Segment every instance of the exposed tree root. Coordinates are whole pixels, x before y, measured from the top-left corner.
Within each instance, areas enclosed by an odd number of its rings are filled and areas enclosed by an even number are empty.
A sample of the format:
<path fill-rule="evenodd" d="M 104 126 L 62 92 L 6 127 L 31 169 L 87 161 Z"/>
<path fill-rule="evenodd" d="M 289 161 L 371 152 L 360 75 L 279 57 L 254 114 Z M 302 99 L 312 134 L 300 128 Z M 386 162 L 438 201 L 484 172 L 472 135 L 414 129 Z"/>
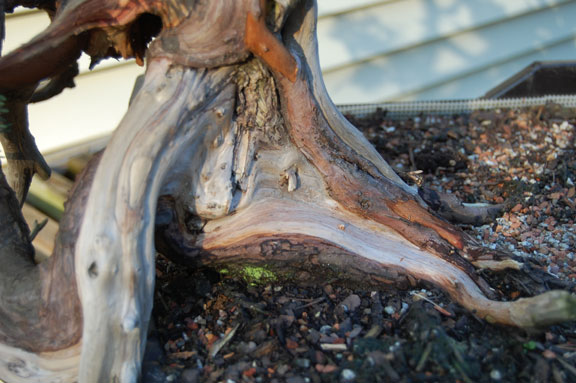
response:
<path fill-rule="evenodd" d="M 464 203 L 455 196 L 451 194 L 444 193 L 440 193 L 425 187 L 418 189 L 419 194 L 431 209 L 444 218 L 451 222 L 472 225 L 481 225 L 493 222 L 502 212 L 504 208 L 504 204 L 499 204 L 495 205 L 478 203 L 474 204 Z"/>
<path fill-rule="evenodd" d="M 122 56 L 140 55 L 144 51 L 127 37 L 137 17 L 145 12 L 160 16 L 164 30 L 149 48 L 148 65 L 143 84 L 99 162 L 81 180 L 67 210 L 55 256 L 38 267 L 31 264 L 28 233 L 5 185 L 0 183 L 1 208 L 10 209 L 8 230 L 3 227 L 0 255 L 21 279 L 3 273 L 2 296 L 16 311 L 0 311 L 0 361 L 0 377 L 9 376 L 15 382 L 56 380 L 90 382 L 113 381 L 134 382 L 138 379 L 152 306 L 155 275 L 155 237 L 159 248 L 186 262 L 208 265 L 238 263 L 275 265 L 286 270 L 310 265 L 386 283 L 410 279 L 428 281 L 445 290 L 455 301 L 490 322 L 523 327 L 541 326 L 576 318 L 576 299 L 566 291 L 555 291 L 511 302 L 500 302 L 486 281 L 476 272 L 477 268 L 521 268 L 521 264 L 500 253 L 483 249 L 475 240 L 437 216 L 414 189 L 403 183 L 356 129 L 340 115 L 327 96 L 319 70 L 315 34 L 315 10 L 314 1 L 281 1 L 267 12 L 261 0 L 199 2 L 192 13 L 185 2 L 107 1 L 103 11 L 99 1 L 71 2 L 45 34 L 32 41 L 24 50 L 0 61 L 0 88 L 8 89 L 53 73 L 54 60 L 46 71 L 29 62 L 51 56 L 44 42 L 49 41 L 68 61 L 84 46 L 98 59 L 110 49 Z M 7 78 L 21 58 L 30 76 Z M 4 239 L 14 229 L 19 239 L 17 248 Z M 36 335 L 31 345 L 29 333 Z"/>

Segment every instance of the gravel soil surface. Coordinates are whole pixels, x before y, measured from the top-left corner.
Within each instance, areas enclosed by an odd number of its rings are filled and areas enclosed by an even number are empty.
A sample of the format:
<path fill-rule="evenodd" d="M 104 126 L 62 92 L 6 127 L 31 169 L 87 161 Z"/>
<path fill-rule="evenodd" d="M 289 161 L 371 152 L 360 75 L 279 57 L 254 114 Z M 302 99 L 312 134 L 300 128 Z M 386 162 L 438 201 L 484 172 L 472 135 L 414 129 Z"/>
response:
<path fill-rule="evenodd" d="M 241 274 L 220 270 L 191 270 L 159 256 L 153 327 L 150 334 L 144 365 L 144 382 L 458 382 L 576 382 L 576 323 L 570 323 L 529 331 L 491 325 L 453 303 L 439 290 L 427 284 L 418 284 L 400 290 L 392 286 L 363 286 L 340 280 L 329 280 L 320 285 L 306 286 L 278 280 L 259 269 Z M 532 267 L 531 273 L 503 272 L 484 275 L 504 298 L 510 300 L 555 288 L 573 291 L 576 278 L 576 230 L 574 225 L 576 198 L 576 111 L 550 106 L 517 110 L 486 111 L 448 117 L 420 116 L 404 121 L 387 120 L 385 110 L 361 119 L 349 117 L 396 170 L 410 183 L 418 182 L 436 191 L 453 193 L 465 202 L 503 204 L 502 215 L 484 226 L 461 226 L 489 247 L 503 250 L 525 259 Z"/>

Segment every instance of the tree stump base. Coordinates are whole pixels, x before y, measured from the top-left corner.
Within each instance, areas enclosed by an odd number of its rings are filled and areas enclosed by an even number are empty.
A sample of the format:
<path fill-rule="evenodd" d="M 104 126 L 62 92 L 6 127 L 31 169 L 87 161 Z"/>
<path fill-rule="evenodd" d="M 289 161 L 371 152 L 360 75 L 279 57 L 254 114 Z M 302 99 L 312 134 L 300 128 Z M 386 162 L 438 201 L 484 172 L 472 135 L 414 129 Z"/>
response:
<path fill-rule="evenodd" d="M 10 92 L 23 87 L 35 87 L 42 78 L 59 78 L 84 49 L 96 60 L 109 56 L 135 57 L 141 64 L 146 53 L 147 68 L 143 84 L 101 158 L 89 167 L 70 199 L 55 252 L 47 262 L 34 266 L 28 235 L 14 194 L 0 176 L 0 207 L 7 212 L 2 226 L 0 255 L 9 267 L 3 269 L 1 283 L 0 344 L 0 375 L 12 382 L 29 381 L 133 382 L 138 381 L 153 304 L 156 247 L 197 265 L 250 264 L 288 268 L 312 265 L 378 281 L 423 280 L 439 286 L 455 301 L 489 322 L 522 327 L 543 326 L 575 318 L 576 298 L 566 291 L 556 290 L 510 302 L 502 301 L 476 270 L 523 267 L 506 254 L 487 249 L 470 236 L 436 215 L 415 189 L 407 185 L 332 104 L 322 82 L 315 37 L 316 13 L 314 1 L 214 1 L 191 4 L 180 1 L 154 2 L 76 0 L 59 9 L 50 28 L 22 48 L 0 59 L 0 89 Z M 35 166 L 27 166 L 18 190 L 20 200 Z M 13 127 L 23 138 L 28 128 L 21 123 Z M 28 150 L 30 141 L 15 139 Z"/>

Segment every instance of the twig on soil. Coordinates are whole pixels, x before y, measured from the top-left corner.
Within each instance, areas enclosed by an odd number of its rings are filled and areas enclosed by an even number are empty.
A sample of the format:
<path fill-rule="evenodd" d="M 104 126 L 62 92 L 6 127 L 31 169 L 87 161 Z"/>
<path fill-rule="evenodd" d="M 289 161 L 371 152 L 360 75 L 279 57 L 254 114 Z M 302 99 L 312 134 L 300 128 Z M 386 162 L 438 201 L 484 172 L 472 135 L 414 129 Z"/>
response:
<path fill-rule="evenodd" d="M 475 383 L 467 376 L 462 367 L 459 363 L 455 363 L 455 367 L 457 371 L 461 374 L 462 379 L 467 383 Z"/>
<path fill-rule="evenodd" d="M 324 344 L 320 344 L 320 348 L 325 351 L 346 351 L 347 349 L 347 345 L 345 344 L 340 343 L 336 344 L 326 343 L 322 343 Z"/>
<path fill-rule="evenodd" d="M 434 309 L 435 309 L 442 314 L 446 316 L 450 317 L 454 316 L 451 313 L 440 306 L 436 303 L 424 296 L 418 293 L 412 293 L 412 295 L 417 297 L 420 299 L 424 300 L 429 303 L 433 305 Z"/>
<path fill-rule="evenodd" d="M 562 366 L 565 368 L 569 371 L 576 377 L 576 368 L 559 356 L 558 355 L 556 359 L 562 364 Z"/>
<path fill-rule="evenodd" d="M 499 216 L 505 207 L 505 204 L 468 203 L 463 203 L 459 198 L 452 194 L 438 192 L 432 189 L 425 187 L 420 187 L 418 191 L 419 195 L 431 208 L 444 218 L 451 222 L 478 226 L 493 222 L 497 216 Z"/>
<path fill-rule="evenodd" d="M 322 302 L 325 300 L 325 297 L 321 297 L 321 298 L 316 299 L 306 304 L 296 307 L 296 310 L 298 310 L 306 308 Z"/>
<path fill-rule="evenodd" d="M 271 316 L 271 314 L 259 308 L 256 304 L 248 302 L 242 301 L 238 302 L 245 308 L 267 316 Z"/>
<path fill-rule="evenodd" d="M 416 372 L 421 372 L 425 365 L 432 350 L 433 345 L 430 341 L 426 346 L 418 363 L 416 367 Z"/>
<path fill-rule="evenodd" d="M 213 343 L 211 347 L 210 346 L 209 354 L 211 358 L 214 358 L 221 349 L 232 339 L 240 325 L 240 323 L 239 323 L 234 326 L 234 328 L 230 331 L 222 338 Z"/>

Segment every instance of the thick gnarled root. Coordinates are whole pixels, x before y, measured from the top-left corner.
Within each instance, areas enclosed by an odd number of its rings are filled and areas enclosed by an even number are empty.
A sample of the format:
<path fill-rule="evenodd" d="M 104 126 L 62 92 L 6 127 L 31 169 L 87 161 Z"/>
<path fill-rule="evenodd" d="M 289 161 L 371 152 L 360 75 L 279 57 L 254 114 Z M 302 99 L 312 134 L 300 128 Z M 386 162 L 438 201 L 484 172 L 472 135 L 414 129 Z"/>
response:
<path fill-rule="evenodd" d="M 493 222 L 502 212 L 505 206 L 501 204 L 496 205 L 479 203 L 472 204 L 468 203 L 464 203 L 455 196 L 451 194 L 444 193 L 440 193 L 425 187 L 418 189 L 419 194 L 431 209 L 444 218 L 453 223 L 457 223 L 471 225 L 481 225 Z"/>
<path fill-rule="evenodd" d="M 382 225 L 367 222 L 361 218 L 334 208 L 331 204 L 311 204 L 288 199 L 263 199 L 230 216 L 207 222 L 201 234 L 193 234 L 183 229 L 184 221 L 174 209 L 174 201 L 162 203 L 163 217 L 171 217 L 157 227 L 157 237 L 179 262 L 186 258 L 194 264 L 217 265 L 236 263 L 244 264 L 279 265 L 276 269 L 293 270 L 307 264 L 316 267 L 327 267 L 353 279 L 394 282 L 403 280 L 405 276 L 418 280 L 431 282 L 445 291 L 456 301 L 479 317 L 493 323 L 522 327 L 539 327 L 576 319 L 576 297 L 565 291 L 554 290 L 531 298 L 524 298 L 511 302 L 504 302 L 488 299 L 473 278 L 456 265 L 412 245 L 392 230 Z"/>

